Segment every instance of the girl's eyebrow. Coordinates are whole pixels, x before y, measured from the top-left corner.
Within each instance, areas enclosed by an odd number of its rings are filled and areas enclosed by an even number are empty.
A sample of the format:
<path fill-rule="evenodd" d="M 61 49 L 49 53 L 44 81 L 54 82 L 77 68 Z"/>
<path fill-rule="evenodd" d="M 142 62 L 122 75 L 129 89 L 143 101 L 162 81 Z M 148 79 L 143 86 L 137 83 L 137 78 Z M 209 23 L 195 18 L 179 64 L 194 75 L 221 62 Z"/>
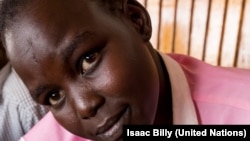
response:
<path fill-rule="evenodd" d="M 80 43 L 90 41 L 88 40 L 92 38 L 94 33 L 89 31 L 84 31 L 86 32 L 81 32 L 81 33 L 76 35 L 70 43 L 63 51 L 63 60 L 65 61 L 69 59 L 72 55 L 74 51 L 78 46 Z"/>

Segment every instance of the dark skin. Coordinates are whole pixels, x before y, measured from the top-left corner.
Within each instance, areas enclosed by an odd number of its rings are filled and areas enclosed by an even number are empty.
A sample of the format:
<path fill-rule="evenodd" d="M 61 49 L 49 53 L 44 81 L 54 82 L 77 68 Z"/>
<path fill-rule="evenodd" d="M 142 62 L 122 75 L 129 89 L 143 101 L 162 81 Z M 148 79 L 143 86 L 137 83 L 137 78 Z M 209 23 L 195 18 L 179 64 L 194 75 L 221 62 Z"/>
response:
<path fill-rule="evenodd" d="M 4 67 L 4 64 L 5 66 L 8 61 L 6 55 L 5 50 L 1 41 L 0 39 L 0 69 Z"/>
<path fill-rule="evenodd" d="M 35 101 L 42 104 L 49 105 L 54 116 L 61 125 L 74 134 L 97 141 L 108 141 L 121 140 L 122 134 L 122 125 L 127 124 L 172 124 L 171 99 L 171 91 L 166 69 L 163 64 L 158 54 L 152 47 L 149 42 L 152 31 L 148 14 L 144 8 L 138 3 L 129 3 L 122 1 L 122 11 L 116 16 L 93 2 L 81 0 L 59 1 L 44 0 L 41 4 L 37 5 L 27 4 L 29 11 L 21 10 L 16 17 L 15 22 L 5 32 L 6 45 L 7 53 L 13 66 L 26 85 Z"/>

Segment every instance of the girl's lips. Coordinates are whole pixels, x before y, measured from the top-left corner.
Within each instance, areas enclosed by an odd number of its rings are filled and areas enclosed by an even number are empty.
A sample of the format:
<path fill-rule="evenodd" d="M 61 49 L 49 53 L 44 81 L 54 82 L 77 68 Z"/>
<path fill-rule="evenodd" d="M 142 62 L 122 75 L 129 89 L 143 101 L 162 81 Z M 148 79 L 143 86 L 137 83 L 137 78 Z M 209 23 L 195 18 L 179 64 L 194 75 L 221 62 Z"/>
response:
<path fill-rule="evenodd" d="M 121 132 L 123 131 L 118 131 L 122 129 L 121 127 L 123 126 L 123 122 L 121 122 L 122 117 L 126 112 L 127 110 L 128 112 L 128 107 L 124 107 L 122 110 L 115 115 L 109 118 L 105 119 L 104 123 L 100 126 L 99 127 L 97 130 L 96 135 L 99 136 L 106 137 L 110 137 L 116 133 L 119 132 L 123 133 Z"/>

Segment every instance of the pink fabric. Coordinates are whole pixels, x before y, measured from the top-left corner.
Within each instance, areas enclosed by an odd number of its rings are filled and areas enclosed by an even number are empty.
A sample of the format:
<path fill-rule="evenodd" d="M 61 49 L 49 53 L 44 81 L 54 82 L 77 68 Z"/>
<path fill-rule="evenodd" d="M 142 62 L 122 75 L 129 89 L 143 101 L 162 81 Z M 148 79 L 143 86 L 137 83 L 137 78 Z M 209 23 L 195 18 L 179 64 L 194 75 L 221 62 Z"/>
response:
<path fill-rule="evenodd" d="M 60 141 L 89 141 L 89 140 L 76 136 L 72 134 L 59 125 L 56 121 L 50 111 L 40 122 L 36 125 L 24 136 L 23 136 L 21 141 Z"/>
<path fill-rule="evenodd" d="M 172 54 L 171 57 L 173 57 L 176 61 L 180 63 L 188 81 L 190 87 L 191 93 L 196 109 L 198 120 L 200 124 L 250 124 L 250 70 L 245 69 L 225 68 L 218 67 L 206 64 L 196 59 L 183 55 L 176 55 Z"/>

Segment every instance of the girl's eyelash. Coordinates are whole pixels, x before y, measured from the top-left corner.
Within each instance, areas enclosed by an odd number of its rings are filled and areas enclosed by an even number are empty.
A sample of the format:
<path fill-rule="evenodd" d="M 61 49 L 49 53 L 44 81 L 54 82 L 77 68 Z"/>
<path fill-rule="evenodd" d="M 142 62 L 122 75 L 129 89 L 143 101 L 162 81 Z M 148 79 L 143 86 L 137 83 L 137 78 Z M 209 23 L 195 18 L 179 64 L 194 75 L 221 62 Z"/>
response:
<path fill-rule="evenodd" d="M 86 57 L 91 55 L 92 54 L 96 53 L 100 54 L 101 51 L 104 47 L 104 45 L 100 46 L 99 46 L 83 54 L 77 62 L 77 67 L 81 75 L 84 75 L 82 68 L 82 63 L 85 58 L 86 60 Z"/>
<path fill-rule="evenodd" d="M 98 52 L 94 52 L 88 55 L 89 56 L 84 56 L 81 62 L 81 67 L 80 65 L 81 69 L 80 67 L 81 76 L 82 74 L 83 76 L 89 73 L 95 66 L 97 61 L 98 61 L 98 57 L 96 56 L 98 56 Z M 88 68 L 85 68 L 86 67 Z"/>

